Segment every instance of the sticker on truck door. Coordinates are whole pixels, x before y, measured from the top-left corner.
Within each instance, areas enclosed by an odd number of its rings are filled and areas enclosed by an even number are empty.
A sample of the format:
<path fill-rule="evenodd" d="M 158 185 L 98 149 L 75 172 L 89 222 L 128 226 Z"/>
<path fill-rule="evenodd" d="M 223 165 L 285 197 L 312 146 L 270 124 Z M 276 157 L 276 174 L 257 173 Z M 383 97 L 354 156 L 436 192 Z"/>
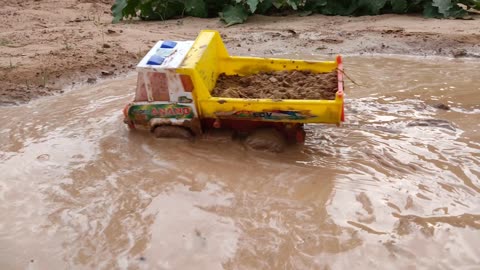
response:
<path fill-rule="evenodd" d="M 186 119 L 190 119 L 194 118 L 194 112 L 192 107 L 183 105 L 175 104 L 143 104 L 141 105 L 133 105 L 129 110 L 129 118 L 135 121 L 146 122 L 153 118 L 163 118 Z"/>
<path fill-rule="evenodd" d="M 242 119 L 247 120 L 249 119 L 254 120 L 273 121 L 290 120 L 303 120 L 316 117 L 315 115 L 310 114 L 310 111 L 279 110 L 265 111 L 261 112 L 247 111 L 243 110 L 241 111 L 219 112 L 214 113 L 219 119 Z"/>

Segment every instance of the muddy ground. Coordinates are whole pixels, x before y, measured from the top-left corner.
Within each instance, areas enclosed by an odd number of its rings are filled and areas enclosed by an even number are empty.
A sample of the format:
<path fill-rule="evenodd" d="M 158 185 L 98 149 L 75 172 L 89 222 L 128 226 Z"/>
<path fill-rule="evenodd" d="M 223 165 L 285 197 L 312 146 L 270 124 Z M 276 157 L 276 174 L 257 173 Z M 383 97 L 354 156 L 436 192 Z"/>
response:
<path fill-rule="evenodd" d="M 14 104 L 28 101 L 41 96 L 57 94 L 83 83 L 93 83 L 102 78 L 107 78 L 134 70 L 135 65 L 142 55 L 157 41 L 163 39 L 194 39 L 200 29 L 216 29 L 221 32 L 231 54 L 264 56 L 281 55 L 298 55 L 371 54 L 375 53 L 398 54 L 433 55 L 461 57 L 480 57 L 480 19 L 477 14 L 473 20 L 443 20 L 425 19 L 420 16 L 402 16 L 392 15 L 356 17 L 299 16 L 275 17 L 255 16 L 250 18 L 246 24 L 226 28 L 218 19 L 187 18 L 162 22 L 152 22 L 132 21 L 111 25 L 110 1 L 60 0 L 7 0 L 2 2 L 0 13 L 0 104 Z"/>

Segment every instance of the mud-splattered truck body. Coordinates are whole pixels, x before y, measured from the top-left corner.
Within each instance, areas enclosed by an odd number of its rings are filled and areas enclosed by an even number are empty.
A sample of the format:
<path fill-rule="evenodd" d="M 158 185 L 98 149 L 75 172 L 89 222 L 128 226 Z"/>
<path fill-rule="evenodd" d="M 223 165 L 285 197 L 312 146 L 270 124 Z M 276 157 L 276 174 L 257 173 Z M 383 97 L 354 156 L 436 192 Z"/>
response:
<path fill-rule="evenodd" d="M 248 132 L 259 127 L 271 127 L 281 131 L 289 138 L 302 141 L 303 123 L 323 123 L 340 124 L 344 117 L 344 100 L 342 62 L 340 55 L 333 61 L 319 61 L 230 56 L 220 36 L 217 31 L 203 30 L 195 41 L 160 41 L 150 50 L 137 66 L 138 76 L 135 100 L 124 108 L 125 122 L 131 128 L 147 129 L 154 132 L 157 127 L 166 126 L 182 127 L 194 135 L 201 134 L 210 128 L 229 128 L 242 132 Z M 247 76 L 261 71 L 302 70 L 318 73 L 337 71 L 338 81 L 338 90 L 333 100 L 259 99 L 214 97 L 211 93 L 220 74 Z"/>

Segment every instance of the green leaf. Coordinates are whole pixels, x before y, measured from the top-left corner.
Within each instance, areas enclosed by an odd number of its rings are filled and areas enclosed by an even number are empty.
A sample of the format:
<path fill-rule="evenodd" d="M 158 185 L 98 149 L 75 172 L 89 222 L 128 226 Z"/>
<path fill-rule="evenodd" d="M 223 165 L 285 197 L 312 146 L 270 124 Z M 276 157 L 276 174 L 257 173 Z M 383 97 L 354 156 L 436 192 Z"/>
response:
<path fill-rule="evenodd" d="M 291 9 L 296 10 L 298 9 L 297 2 L 296 4 L 295 0 L 286 0 L 287 4 L 288 4 L 293 8 Z"/>
<path fill-rule="evenodd" d="M 475 1 L 475 3 L 474 8 L 478 10 L 480 10 L 480 1 Z"/>
<path fill-rule="evenodd" d="M 454 5 L 448 12 L 449 13 L 445 14 L 445 17 L 454 18 L 463 18 L 467 15 L 467 11 L 465 10 L 459 6 L 458 5 Z"/>
<path fill-rule="evenodd" d="M 432 0 L 432 6 L 436 7 L 438 8 L 438 12 L 444 15 L 445 17 L 448 16 L 449 12 L 449 11 L 453 6 L 452 1 L 450 0 Z"/>
<path fill-rule="evenodd" d="M 328 0 L 326 5 L 319 11 L 323 14 L 330 15 L 341 15 L 345 16 L 352 15 L 358 8 L 358 3 L 355 2 L 355 4 L 351 3 L 350 0 Z"/>
<path fill-rule="evenodd" d="M 433 6 L 432 4 L 427 2 L 427 3 L 424 4 L 423 16 L 429 18 L 439 18 L 443 17 L 439 12 L 437 7 Z"/>
<path fill-rule="evenodd" d="M 318 7 L 319 6 L 326 6 L 328 1 L 329 0 L 317 0 L 319 1 L 315 1 Z"/>
<path fill-rule="evenodd" d="M 452 2 L 451 0 L 433 0 L 431 5 L 437 8 L 438 8 L 439 17 L 450 18 L 461 18 L 468 14 L 467 13 L 463 8 L 462 8 L 457 5 L 456 2 Z"/>
<path fill-rule="evenodd" d="M 395 13 L 405 13 L 407 10 L 408 5 L 407 0 L 390 0 L 392 7 L 392 11 Z"/>
<path fill-rule="evenodd" d="M 140 12 L 140 18 L 143 20 L 155 20 L 162 19 L 163 21 L 163 17 L 161 15 L 162 11 L 161 13 L 162 8 L 159 8 L 160 2 L 159 0 L 149 1 L 144 1 L 142 0 L 138 7 L 137 7 Z"/>
<path fill-rule="evenodd" d="M 258 3 L 259 5 L 259 0 L 248 0 L 246 1 L 250 9 L 251 13 L 255 13 L 255 12 L 257 8 Z"/>
<path fill-rule="evenodd" d="M 139 5 L 140 1 L 141 0 L 127 0 L 127 5 L 123 10 L 123 14 L 124 18 L 127 17 L 136 17 L 137 15 L 137 6 Z"/>
<path fill-rule="evenodd" d="M 272 3 L 275 8 L 280 9 L 284 6 L 285 2 L 284 4 L 284 0 L 273 0 Z"/>
<path fill-rule="evenodd" d="M 183 15 L 184 10 L 185 8 L 183 3 L 179 1 L 175 0 L 142 0 L 138 6 L 138 10 L 140 10 L 140 18 L 143 20 L 166 20 L 175 17 Z"/>
<path fill-rule="evenodd" d="M 229 26 L 236 24 L 239 24 L 245 22 L 248 16 L 248 11 L 241 5 L 236 5 L 234 6 L 230 5 L 225 7 L 221 13 L 219 13 L 221 20 L 222 20 Z"/>
<path fill-rule="evenodd" d="M 164 2 L 166 3 L 160 5 L 162 5 L 162 11 L 160 14 L 163 20 L 172 19 L 170 18 L 177 17 L 183 15 L 184 7 L 185 9 L 184 4 L 176 0 L 160 0 L 161 3 Z"/>
<path fill-rule="evenodd" d="M 127 0 L 116 0 L 114 4 L 111 9 L 112 10 L 113 18 L 112 23 L 116 23 L 123 19 L 123 10 L 127 5 Z"/>
<path fill-rule="evenodd" d="M 257 10 L 256 10 L 258 14 L 265 14 L 271 7 L 272 9 L 273 3 L 272 5 L 272 0 L 264 0 L 260 2 L 257 7 Z"/>
<path fill-rule="evenodd" d="M 184 4 L 186 13 L 191 16 L 204 18 L 208 16 L 208 14 L 206 6 L 204 1 L 202 0 L 185 0 Z"/>
<path fill-rule="evenodd" d="M 312 12 L 316 11 L 321 10 L 321 8 L 327 5 L 327 0 L 314 0 L 312 1 L 306 1 L 304 8 L 304 10 L 312 11 Z"/>
<path fill-rule="evenodd" d="M 385 5 L 387 1 L 388 0 L 359 0 L 358 3 L 360 7 L 366 11 L 366 14 L 371 15 L 376 15 L 380 13 L 380 11 Z M 359 15 L 363 15 L 365 14 L 361 14 Z"/>

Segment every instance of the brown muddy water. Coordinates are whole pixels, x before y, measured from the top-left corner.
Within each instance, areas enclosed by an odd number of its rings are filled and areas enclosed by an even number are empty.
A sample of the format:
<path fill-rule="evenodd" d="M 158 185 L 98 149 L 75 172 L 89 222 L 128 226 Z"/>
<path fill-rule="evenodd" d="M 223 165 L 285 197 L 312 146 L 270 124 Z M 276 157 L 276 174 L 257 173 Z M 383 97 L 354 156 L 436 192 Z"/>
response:
<path fill-rule="evenodd" d="M 224 139 L 189 142 L 155 139 L 148 134 L 128 131 L 122 122 L 121 109 L 132 98 L 135 79 L 131 77 L 109 81 L 59 96 L 41 99 L 26 105 L 0 108 L 0 269 L 386 269 L 480 269 L 480 85 L 478 81 L 480 62 L 432 58 L 384 57 L 345 57 L 346 72 L 363 86 L 347 85 L 347 122 L 341 127 L 318 125 L 309 126 L 306 145 L 291 148 L 281 154 L 261 154 L 247 150 L 239 143 Z M 436 103 L 448 104 L 452 110 L 446 111 L 429 106 Z"/>

